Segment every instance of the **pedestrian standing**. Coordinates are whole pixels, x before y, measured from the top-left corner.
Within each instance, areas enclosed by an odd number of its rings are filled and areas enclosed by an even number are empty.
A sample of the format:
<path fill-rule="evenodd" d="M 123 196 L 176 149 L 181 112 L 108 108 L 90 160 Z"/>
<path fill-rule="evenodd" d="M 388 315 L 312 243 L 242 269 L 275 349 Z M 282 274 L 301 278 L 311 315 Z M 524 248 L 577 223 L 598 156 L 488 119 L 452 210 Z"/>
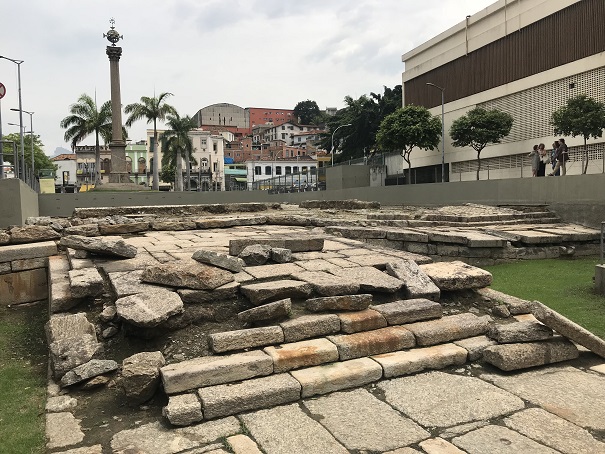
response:
<path fill-rule="evenodd" d="M 538 145 L 534 145 L 533 150 L 529 153 L 530 161 L 531 159 L 532 175 L 534 177 L 536 177 L 538 172 L 540 159 L 538 151 Z"/>
<path fill-rule="evenodd" d="M 538 145 L 539 165 L 537 175 L 539 177 L 544 177 L 545 175 L 546 169 L 546 165 L 550 162 L 550 158 L 547 153 L 545 149 L 545 145 L 542 143 Z"/>
<path fill-rule="evenodd" d="M 564 138 L 559 138 L 559 146 L 557 149 L 556 157 L 557 161 L 556 165 L 552 173 L 548 176 L 552 176 L 559 170 L 561 170 L 561 175 L 564 176 L 566 175 L 566 162 L 569 160 L 568 149 Z"/>
<path fill-rule="evenodd" d="M 559 141 L 555 141 L 552 145 L 552 148 L 550 154 L 550 161 L 554 176 L 559 176 L 560 174 L 560 170 L 554 171 L 556 164 L 557 161 L 556 156 L 557 150 L 560 144 Z"/>

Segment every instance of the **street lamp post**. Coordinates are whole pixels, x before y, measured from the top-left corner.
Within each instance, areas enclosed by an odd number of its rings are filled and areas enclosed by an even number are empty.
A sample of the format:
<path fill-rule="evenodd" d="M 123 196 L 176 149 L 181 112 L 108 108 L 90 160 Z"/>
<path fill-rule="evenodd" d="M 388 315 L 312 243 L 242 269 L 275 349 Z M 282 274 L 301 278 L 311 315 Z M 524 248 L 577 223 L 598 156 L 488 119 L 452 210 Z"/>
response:
<path fill-rule="evenodd" d="M 332 135 L 331 144 L 332 144 L 331 153 L 331 165 L 333 168 L 334 160 L 334 136 L 335 134 L 340 128 L 345 127 L 352 126 L 352 124 L 345 124 L 337 127 L 334 131 Z"/>
<path fill-rule="evenodd" d="M 15 111 L 19 111 L 27 114 L 30 115 L 30 138 L 31 160 L 31 177 L 33 183 L 35 176 L 34 151 L 34 147 L 33 128 L 33 116 L 34 112 L 30 112 L 23 110 L 13 108 L 9 110 Z"/>
<path fill-rule="evenodd" d="M 18 69 L 18 87 L 19 113 L 20 138 L 21 156 L 21 166 L 22 180 L 25 181 L 24 151 L 23 123 L 22 106 L 21 80 L 20 70 L 20 66 L 23 60 L 18 60 L 9 58 L 4 56 L 0 56 L 0 59 L 5 59 L 10 61 L 16 64 Z"/>
<path fill-rule="evenodd" d="M 441 178 L 442 182 L 445 182 L 445 176 L 444 153 L 445 140 L 444 129 L 444 88 L 443 88 L 432 83 L 427 83 L 425 84 L 436 88 L 441 91 L 441 102 L 442 112 L 441 116 L 442 128 L 442 174 Z"/>

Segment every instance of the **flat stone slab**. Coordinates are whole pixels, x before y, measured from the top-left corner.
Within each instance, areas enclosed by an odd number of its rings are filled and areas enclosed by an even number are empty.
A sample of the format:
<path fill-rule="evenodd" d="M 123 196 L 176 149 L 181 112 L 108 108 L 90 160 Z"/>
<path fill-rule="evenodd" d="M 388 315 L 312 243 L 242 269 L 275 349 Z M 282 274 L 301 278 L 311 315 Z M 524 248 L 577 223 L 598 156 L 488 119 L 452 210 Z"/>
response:
<path fill-rule="evenodd" d="M 328 396 L 307 400 L 302 403 L 321 423 L 325 427 L 349 450 L 381 452 L 416 443 L 430 436 L 428 432 L 409 419 L 402 416 L 387 404 L 379 400 L 363 389 L 334 393 Z"/>
<path fill-rule="evenodd" d="M 400 289 L 404 284 L 402 281 L 387 274 L 371 266 L 361 266 L 359 267 L 349 268 L 331 271 L 334 275 L 359 282 L 361 291 L 368 292 L 394 293 Z"/>
<path fill-rule="evenodd" d="M 470 313 L 463 313 L 455 315 L 444 317 L 440 319 L 423 322 L 419 322 L 405 325 L 405 327 L 415 335 L 418 346 L 426 346 L 438 344 L 475 336 L 487 333 L 490 320 L 489 316 L 485 316 L 479 317 Z"/>
<path fill-rule="evenodd" d="M 112 256 L 126 258 L 134 258 L 137 254 L 137 248 L 128 244 L 123 239 L 114 240 L 106 238 L 87 237 L 76 235 L 68 235 L 61 238 L 60 243 L 62 246 L 78 250 L 84 250 L 99 255 Z"/>
<path fill-rule="evenodd" d="M 310 417 L 296 404 L 292 404 L 241 415 L 241 419 L 253 438 L 266 453 L 277 454 L 303 453 L 308 454 L 349 454 L 348 450 L 335 440 L 333 435 L 318 422 Z"/>
<path fill-rule="evenodd" d="M 96 333 L 94 325 L 88 321 L 85 313 L 82 312 L 74 314 L 59 314 L 51 316 L 49 320 L 45 325 L 45 329 L 48 345 L 58 340 L 63 339 L 78 338 L 84 335 L 88 335 L 93 336 L 96 340 Z"/>
<path fill-rule="evenodd" d="M 261 351 L 250 351 L 252 352 L 241 353 L 225 356 L 206 356 L 165 366 L 160 369 L 165 392 L 169 395 L 198 388 L 248 379 L 273 373 L 273 362 L 270 356 Z"/>
<path fill-rule="evenodd" d="M 177 433 L 177 431 L 163 427 L 160 422 L 152 422 L 133 429 L 124 430 L 114 435 L 111 441 L 111 446 L 112 452 L 126 452 L 165 454 L 174 454 L 200 446 L 201 442 L 195 441 Z"/>
<path fill-rule="evenodd" d="M 194 262 L 191 262 L 186 264 L 172 263 L 150 266 L 145 269 L 140 278 L 144 282 L 163 285 L 172 287 L 197 289 L 206 290 L 213 290 L 234 280 L 233 273 L 217 267 Z"/>
<path fill-rule="evenodd" d="M 557 451 L 540 444 L 533 440 L 505 427 L 492 425 L 489 425 L 453 439 L 452 443 L 467 452 L 472 453 L 502 453 L 506 452 L 515 453 L 550 454 L 557 454 Z"/>
<path fill-rule="evenodd" d="M 92 359 L 86 363 L 82 364 L 67 372 L 61 379 L 60 384 L 64 387 L 73 385 L 97 376 L 112 372 L 118 369 L 118 364 L 112 360 L 106 360 Z"/>
<path fill-rule="evenodd" d="M 415 373 L 429 369 L 441 369 L 448 366 L 455 365 L 461 365 L 465 363 L 467 359 L 467 351 L 464 349 L 453 344 L 444 344 L 425 348 L 418 348 L 407 351 L 400 351 L 372 356 L 372 358 L 382 366 L 385 379 Z"/>
<path fill-rule="evenodd" d="M 390 275 L 404 282 L 404 291 L 407 299 L 424 298 L 435 301 L 439 301 L 440 297 L 440 290 L 426 274 L 420 268 L 416 262 L 409 260 L 401 260 L 399 261 L 391 262 L 386 265 L 386 272 Z"/>
<path fill-rule="evenodd" d="M 208 303 L 213 303 L 236 298 L 239 293 L 240 283 L 233 281 L 211 290 L 178 289 L 177 292 L 181 298 L 185 303 L 199 304 Z"/>
<path fill-rule="evenodd" d="M 538 302 L 534 302 L 534 307 L 531 313 L 541 322 L 551 328 L 563 336 L 585 347 L 601 357 L 605 359 L 605 340 L 601 339 L 579 325 L 566 318 L 542 304 Z"/>
<path fill-rule="evenodd" d="M 285 299 L 255 307 L 241 312 L 237 314 L 239 320 L 246 323 L 258 321 L 278 319 L 288 317 L 291 311 L 291 301 L 290 297 Z"/>
<path fill-rule="evenodd" d="M 563 242 L 575 242 L 594 241 L 600 239 L 600 230 L 592 229 L 583 226 L 573 225 L 562 225 L 555 228 L 535 228 L 534 231 L 560 236 Z"/>
<path fill-rule="evenodd" d="M 111 288 L 116 298 L 121 298 L 130 295 L 141 293 L 152 292 L 158 289 L 158 286 L 145 283 L 141 281 L 143 270 L 137 270 L 133 271 L 120 271 L 107 273 L 110 282 Z"/>
<path fill-rule="evenodd" d="M 298 272 L 293 275 L 296 279 L 307 282 L 311 285 L 313 289 L 317 294 L 325 296 L 350 295 L 356 294 L 359 291 L 360 287 L 359 283 L 354 280 L 343 277 L 335 279 L 334 275 L 324 271 L 301 271 L 303 272 Z"/>
<path fill-rule="evenodd" d="M 535 321 L 524 321 L 505 324 L 493 324 L 488 331 L 487 336 L 500 343 L 535 342 L 552 338 L 553 334 L 553 331 L 542 323 Z"/>
<path fill-rule="evenodd" d="M 297 368 L 314 366 L 339 360 L 337 347 L 327 339 L 314 339 L 303 341 L 284 344 L 274 347 L 267 347 L 263 350 L 273 359 L 275 373 L 288 371 Z"/>
<path fill-rule="evenodd" d="M 334 310 L 355 311 L 360 311 L 368 308 L 372 302 L 373 296 L 370 294 L 358 294 L 356 295 L 348 295 L 314 298 L 306 300 L 305 305 L 306 309 L 313 312 L 330 311 Z"/>
<path fill-rule="evenodd" d="M 478 336 L 469 338 L 458 340 L 454 342 L 454 344 L 467 350 L 468 354 L 468 360 L 473 361 L 480 359 L 483 355 L 483 351 L 488 347 L 496 344 L 496 342 L 486 336 Z"/>
<path fill-rule="evenodd" d="M 13 227 L 9 230 L 10 238 L 10 242 L 14 244 L 19 243 L 30 243 L 60 239 L 61 235 L 55 230 L 51 226 L 35 225 L 25 225 Z"/>
<path fill-rule="evenodd" d="M 187 393 L 178 395 L 170 396 L 168 404 L 162 409 L 162 415 L 168 419 L 172 425 L 181 426 L 189 425 L 203 420 L 202 405 L 197 395 L 192 393 Z"/>
<path fill-rule="evenodd" d="M 387 320 L 378 312 L 371 309 L 367 309 L 362 311 L 338 314 L 338 318 L 340 319 L 341 331 L 350 334 L 362 331 L 367 331 L 382 328 L 387 326 Z"/>
<path fill-rule="evenodd" d="M 204 250 L 197 250 L 191 257 L 198 262 L 222 268 L 235 273 L 242 271 L 243 267 L 243 260 L 224 254 L 220 254 L 214 251 Z"/>
<path fill-rule="evenodd" d="M 209 335 L 209 342 L 213 351 L 219 353 L 281 343 L 285 340 L 282 328 L 278 326 L 268 326 L 264 327 L 237 330 L 227 332 L 213 333 Z"/>
<path fill-rule="evenodd" d="M 127 322 L 133 325 L 146 328 L 157 326 L 168 319 L 172 316 L 183 312 L 184 306 L 182 301 L 178 294 L 172 291 L 163 289 L 160 287 L 156 287 L 151 291 L 127 296 L 117 299 L 115 303 L 117 314 Z"/>
<path fill-rule="evenodd" d="M 323 336 L 336 333 L 340 331 L 340 321 L 337 315 L 333 314 L 324 314 L 320 315 L 311 315 L 298 317 L 279 324 L 283 330 L 285 342 L 293 342 L 314 337 Z"/>
<path fill-rule="evenodd" d="M 413 334 L 403 327 L 395 326 L 357 333 L 332 336 L 328 336 L 328 340 L 335 344 L 338 349 L 339 358 L 342 361 L 394 351 L 413 347 L 415 344 L 415 339 Z"/>
<path fill-rule="evenodd" d="M 302 398 L 319 394 L 323 394 L 344 389 L 362 386 L 378 380 L 382 377 L 382 368 L 378 363 L 368 358 L 360 358 L 347 361 L 328 364 L 297 370 L 290 372 L 292 376 L 300 382 L 302 386 Z"/>
<path fill-rule="evenodd" d="M 280 264 L 274 264 L 254 266 L 249 266 L 245 268 L 245 271 L 256 279 L 281 279 L 288 278 L 300 272 L 304 271 L 304 269 L 294 263 L 282 263 Z"/>
<path fill-rule="evenodd" d="M 84 438 L 84 434 L 80 427 L 80 420 L 76 419 L 70 412 L 61 412 L 59 413 L 48 413 L 46 416 L 46 431 L 47 441 L 46 445 L 47 449 L 65 448 L 80 443 Z"/>
<path fill-rule="evenodd" d="M 160 368 L 165 365 L 165 361 L 164 357 L 160 351 L 147 351 L 134 354 L 124 359 L 122 365 L 120 385 L 128 399 L 136 403 L 141 403 L 150 399 L 155 393 L 160 383 Z"/>
<path fill-rule="evenodd" d="M 419 445 L 426 453 L 437 454 L 466 454 L 465 452 L 457 448 L 452 444 L 442 438 L 438 437 L 422 441 Z"/>
<path fill-rule="evenodd" d="M 482 288 L 476 290 L 479 294 L 491 301 L 498 302 L 504 304 L 512 315 L 526 314 L 532 311 L 534 303 L 497 291 L 488 287 Z"/>
<path fill-rule="evenodd" d="M 278 374 L 267 377 L 258 378 L 235 384 L 213 386 L 199 389 L 198 394 L 202 401 L 204 416 L 207 419 L 238 414 L 245 411 L 263 409 L 300 400 L 301 384 L 289 374 Z"/>
<path fill-rule="evenodd" d="M 554 339 L 547 341 L 496 345 L 486 348 L 483 352 L 483 357 L 485 361 L 505 371 L 515 370 L 555 363 L 569 360 L 577 358 L 580 354 L 574 344 L 564 339 Z"/>
<path fill-rule="evenodd" d="M 460 261 L 455 261 L 451 262 L 439 262 L 428 264 L 420 265 L 421 270 L 428 275 L 435 284 L 442 290 L 451 291 L 456 290 L 473 289 L 487 287 L 492 284 L 492 275 L 488 272 Z"/>
<path fill-rule="evenodd" d="M 512 236 L 512 241 L 519 242 L 525 244 L 531 245 L 542 244 L 557 244 L 562 242 L 562 236 L 557 234 L 552 234 L 534 230 L 507 230 L 505 235 Z"/>
<path fill-rule="evenodd" d="M 72 296 L 76 298 L 82 298 L 90 296 L 97 296 L 103 292 L 103 288 L 104 282 L 102 277 L 96 268 L 75 269 L 68 272 Z"/>
<path fill-rule="evenodd" d="M 53 241 L 46 241 L 44 242 L 29 244 L 22 244 L 6 245 L 0 246 L 0 263 L 10 262 L 15 260 L 19 260 L 54 256 L 58 252 L 56 243 Z"/>
<path fill-rule="evenodd" d="M 243 434 L 239 434 L 227 438 L 226 440 L 228 445 L 235 454 L 263 454 L 258 448 L 257 444 L 249 437 Z"/>
<path fill-rule="evenodd" d="M 255 244 L 267 245 L 273 248 L 281 248 L 290 249 L 292 253 L 301 252 L 322 251 L 324 244 L 324 238 L 318 237 L 281 238 L 274 237 L 272 238 L 251 238 L 233 239 L 229 241 L 229 254 L 233 256 L 239 255 L 244 248 L 250 245 Z"/>
<path fill-rule="evenodd" d="M 241 285 L 240 290 L 253 304 L 258 305 L 273 299 L 296 298 L 305 298 L 311 295 L 312 290 L 312 286 L 306 282 L 293 280 L 280 280 L 274 281 Z"/>
<path fill-rule="evenodd" d="M 380 313 L 387 321 L 388 325 L 397 325 L 438 318 L 442 318 L 442 307 L 439 303 L 426 299 L 420 299 L 400 300 L 394 302 L 371 306 L 371 309 Z"/>
<path fill-rule="evenodd" d="M 209 421 L 205 421 L 201 423 L 186 427 L 177 428 L 171 431 L 178 435 L 183 436 L 202 443 L 209 443 L 214 442 L 226 437 L 237 434 L 241 432 L 241 425 L 238 419 L 232 416 Z"/>
<path fill-rule="evenodd" d="M 377 387 L 384 391 L 386 401 L 395 408 L 425 427 L 438 427 L 443 428 L 470 422 L 486 420 L 499 417 L 524 408 L 525 404 L 522 400 L 510 393 L 477 378 L 449 374 L 437 371 L 408 376 L 378 383 Z"/>

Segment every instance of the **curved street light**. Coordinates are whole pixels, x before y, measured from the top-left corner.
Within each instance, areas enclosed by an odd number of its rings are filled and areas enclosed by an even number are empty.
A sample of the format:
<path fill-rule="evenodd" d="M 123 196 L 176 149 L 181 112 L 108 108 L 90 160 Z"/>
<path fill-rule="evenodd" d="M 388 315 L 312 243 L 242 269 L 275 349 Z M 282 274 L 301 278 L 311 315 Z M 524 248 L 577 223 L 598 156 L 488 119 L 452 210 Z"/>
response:
<path fill-rule="evenodd" d="M 441 116 L 442 128 L 442 170 L 441 181 L 445 183 L 445 176 L 444 153 L 444 146 L 445 142 L 444 129 L 444 88 L 443 88 L 432 83 L 426 83 L 426 85 L 431 86 L 440 90 L 441 92 L 441 102 L 442 112 Z"/>
<path fill-rule="evenodd" d="M 29 130 L 30 135 L 31 157 L 31 174 L 32 182 L 35 177 L 34 151 L 33 125 L 33 116 L 34 112 L 29 112 L 25 110 L 16 109 L 14 108 L 9 109 L 12 111 L 18 111 L 30 115 L 30 132 Z"/>
<path fill-rule="evenodd" d="M 0 55 L 0 59 L 5 59 L 10 61 L 16 64 L 18 69 L 18 89 L 19 111 L 20 109 L 19 118 L 20 134 L 21 162 L 21 166 L 22 180 L 25 181 L 24 149 L 23 124 L 22 104 L 21 83 L 21 76 L 20 65 L 25 61 L 13 59 Z"/>
<path fill-rule="evenodd" d="M 332 135 L 331 145 L 332 143 L 331 154 L 331 166 L 333 166 L 334 162 L 334 136 L 337 131 L 341 128 L 344 127 L 348 127 L 353 125 L 351 124 L 346 124 L 338 126 L 333 132 Z"/>

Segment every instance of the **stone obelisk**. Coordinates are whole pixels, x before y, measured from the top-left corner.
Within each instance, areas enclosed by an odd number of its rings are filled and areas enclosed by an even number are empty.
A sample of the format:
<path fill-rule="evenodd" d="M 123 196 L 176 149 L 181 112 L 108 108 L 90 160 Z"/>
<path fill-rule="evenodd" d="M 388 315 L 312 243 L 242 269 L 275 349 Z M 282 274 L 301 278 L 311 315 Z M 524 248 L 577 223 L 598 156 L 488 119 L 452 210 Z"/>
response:
<path fill-rule="evenodd" d="M 109 183 L 130 183 L 127 171 L 125 149 L 126 145 L 123 135 L 122 124 L 121 103 L 119 61 L 123 50 L 115 44 L 124 37 L 115 30 L 115 21 L 112 17 L 110 20 L 110 29 L 104 36 L 113 44 L 105 49 L 110 62 L 111 101 L 112 109 L 112 139 L 109 145 L 111 152 L 111 171 L 109 175 Z"/>

